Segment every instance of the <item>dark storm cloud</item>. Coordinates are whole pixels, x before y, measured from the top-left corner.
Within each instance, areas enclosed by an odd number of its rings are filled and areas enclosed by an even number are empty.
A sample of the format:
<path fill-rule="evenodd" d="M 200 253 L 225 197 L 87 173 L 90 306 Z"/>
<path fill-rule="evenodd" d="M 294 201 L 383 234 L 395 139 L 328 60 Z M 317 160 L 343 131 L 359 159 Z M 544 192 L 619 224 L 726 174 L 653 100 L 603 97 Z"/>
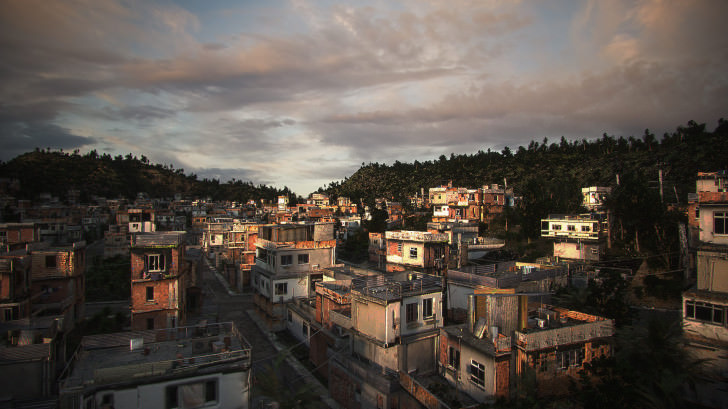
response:
<path fill-rule="evenodd" d="M 7 123 L 0 125 L 0 132 L 3 136 L 0 140 L 0 155 L 2 155 L 2 160 L 8 160 L 18 155 L 32 150 L 36 148 L 44 148 L 48 147 L 61 148 L 67 150 L 79 149 L 93 144 L 97 141 L 95 139 L 74 134 L 67 129 L 52 124 L 44 123 L 29 123 L 18 122 L 14 123 Z"/>

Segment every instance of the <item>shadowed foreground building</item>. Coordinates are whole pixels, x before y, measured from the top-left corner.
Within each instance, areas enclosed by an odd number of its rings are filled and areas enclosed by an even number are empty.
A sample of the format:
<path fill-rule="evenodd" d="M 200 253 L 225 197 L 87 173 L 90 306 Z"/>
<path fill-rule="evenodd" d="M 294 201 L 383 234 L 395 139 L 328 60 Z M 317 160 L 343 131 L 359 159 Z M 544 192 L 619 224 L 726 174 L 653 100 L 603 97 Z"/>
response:
<path fill-rule="evenodd" d="M 155 330 L 135 331 L 84 337 L 72 363 L 71 369 L 62 378 L 60 384 L 60 405 L 61 409 L 110 408 L 120 409 L 131 408 L 248 408 L 250 400 L 251 346 L 232 323 L 216 323 L 212 324 Z"/>
<path fill-rule="evenodd" d="M 198 308 L 201 302 L 201 292 L 198 286 L 199 257 L 186 256 L 185 232 L 134 234 L 131 245 L 131 327 L 135 330 L 177 327 L 185 322 L 187 310 Z"/>

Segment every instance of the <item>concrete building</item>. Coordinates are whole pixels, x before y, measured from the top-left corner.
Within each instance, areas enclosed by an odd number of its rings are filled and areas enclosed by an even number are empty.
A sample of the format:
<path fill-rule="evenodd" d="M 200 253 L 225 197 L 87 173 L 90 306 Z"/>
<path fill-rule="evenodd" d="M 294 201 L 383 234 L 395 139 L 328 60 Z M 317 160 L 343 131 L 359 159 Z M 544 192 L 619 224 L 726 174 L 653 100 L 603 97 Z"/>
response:
<path fill-rule="evenodd" d="M 535 374 L 539 395 L 561 395 L 569 393 L 569 379 L 577 380 L 584 365 L 597 358 L 612 356 L 612 337 L 614 333 L 614 320 L 542 304 L 529 304 L 527 327 L 515 331 L 515 369 L 516 379 L 522 379 L 527 370 Z"/>
<path fill-rule="evenodd" d="M 310 223 L 308 224 L 266 225 L 258 227 L 255 263 L 252 270 L 253 287 L 255 291 L 254 298 L 259 311 L 272 328 L 281 329 L 285 326 L 285 303 L 297 298 L 310 298 L 315 292 L 315 283 L 323 279 L 322 269 L 335 265 L 336 255 L 336 243 L 333 223 Z"/>
<path fill-rule="evenodd" d="M 251 386 L 251 366 L 252 348 L 232 323 L 217 323 L 204 325 L 87 336 L 83 338 L 70 371 L 60 380 L 60 407 L 64 409 L 87 408 L 211 408 L 250 408 Z"/>
<path fill-rule="evenodd" d="M 692 240 L 691 247 L 696 257 L 697 281 L 693 288 L 683 293 L 683 333 L 690 343 L 690 350 L 696 358 L 706 359 L 702 366 L 703 378 L 689 398 L 697 404 L 707 407 L 723 408 L 728 400 L 728 392 L 725 387 L 728 382 L 728 373 L 725 369 L 728 365 L 728 284 L 728 173 L 723 172 L 699 172 L 696 185 L 696 194 L 692 201 L 689 215 L 692 237 L 698 240 Z"/>
<path fill-rule="evenodd" d="M 606 240 L 608 232 L 608 225 L 605 214 L 600 213 L 592 213 L 576 215 L 549 215 L 547 219 L 541 219 L 541 237 L 553 239 L 554 245 L 553 256 L 560 259 L 565 259 L 585 261 L 599 261 L 604 253 Z"/>
<path fill-rule="evenodd" d="M 185 323 L 187 308 L 197 309 L 201 302 L 200 288 L 197 287 L 200 261 L 194 258 L 186 258 L 185 232 L 156 232 L 158 233 L 138 234 L 133 236 L 131 246 L 131 325 L 134 330 L 165 328 L 172 328 Z"/>
<path fill-rule="evenodd" d="M 391 272 L 412 270 L 428 274 L 441 275 L 446 273 L 450 255 L 447 235 L 438 233 L 411 231 L 386 231 L 385 235 L 386 241 L 386 271 Z"/>

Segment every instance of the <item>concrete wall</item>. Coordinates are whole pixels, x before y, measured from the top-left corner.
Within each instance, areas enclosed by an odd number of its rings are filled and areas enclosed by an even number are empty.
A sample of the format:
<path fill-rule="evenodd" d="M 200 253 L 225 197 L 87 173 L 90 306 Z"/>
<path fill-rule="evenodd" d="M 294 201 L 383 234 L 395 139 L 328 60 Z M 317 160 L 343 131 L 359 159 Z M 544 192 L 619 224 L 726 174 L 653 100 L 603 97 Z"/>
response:
<path fill-rule="evenodd" d="M 400 308 L 401 326 L 401 335 L 404 336 L 416 334 L 425 330 L 429 330 L 441 327 L 443 323 L 442 306 L 442 292 L 425 294 L 403 298 Z M 417 303 L 418 317 L 416 322 L 406 323 L 407 316 L 406 315 L 407 304 Z M 432 305 L 434 317 L 425 319 L 423 316 L 423 300 L 432 298 Z"/>
<path fill-rule="evenodd" d="M 187 385 L 207 381 L 217 381 L 216 387 L 217 401 L 208 403 L 205 408 L 217 408 L 221 409 L 228 408 L 248 408 L 250 394 L 247 371 L 241 371 L 224 374 L 220 373 L 156 383 L 142 384 L 134 388 L 118 390 L 110 389 L 97 392 L 92 396 L 99 408 L 105 395 L 109 394 L 113 395 L 113 408 L 118 409 L 148 408 L 153 409 L 167 407 L 166 402 L 167 387 Z"/>
<path fill-rule="evenodd" d="M 365 303 L 359 300 L 352 300 L 352 324 L 356 330 L 383 343 L 394 343 L 397 336 L 399 336 L 400 322 L 400 303 L 398 302 L 387 304 L 386 306 L 371 302 Z"/>
<path fill-rule="evenodd" d="M 461 375 L 461 390 L 466 393 L 478 402 L 482 402 L 494 398 L 496 391 L 496 367 L 494 358 L 483 353 L 464 343 L 461 346 L 460 366 L 459 371 Z M 470 369 L 472 359 L 485 366 L 485 379 L 484 386 L 478 385 L 471 380 Z"/>
<path fill-rule="evenodd" d="M 728 234 L 724 234 L 718 235 L 714 234 L 714 213 L 719 212 L 728 212 L 728 206 L 724 205 L 719 206 L 706 206 L 700 207 L 699 214 L 699 222 L 700 228 L 699 239 L 702 241 L 717 244 L 723 244 L 728 245 Z"/>
<path fill-rule="evenodd" d="M 391 369 L 396 371 L 400 369 L 400 363 L 401 345 L 395 345 L 388 348 L 381 347 L 358 335 L 354 335 L 353 340 L 353 351 L 360 356 L 383 367 Z"/>
<path fill-rule="evenodd" d="M 718 292 L 728 292 L 728 260 L 726 257 L 727 253 L 699 250 L 697 253 L 697 289 Z"/>

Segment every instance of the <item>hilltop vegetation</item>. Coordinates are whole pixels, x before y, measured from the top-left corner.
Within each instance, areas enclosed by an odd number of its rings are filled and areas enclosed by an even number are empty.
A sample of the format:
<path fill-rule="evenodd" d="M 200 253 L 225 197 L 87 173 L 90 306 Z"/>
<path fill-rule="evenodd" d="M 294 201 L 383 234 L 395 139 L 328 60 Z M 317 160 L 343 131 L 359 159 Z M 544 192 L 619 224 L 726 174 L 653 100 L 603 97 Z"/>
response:
<path fill-rule="evenodd" d="M 573 210 L 576 193 L 580 186 L 598 185 L 603 186 L 615 184 L 617 174 L 624 176 L 634 175 L 643 182 L 657 181 L 658 168 L 662 168 L 665 179 L 670 182 L 669 196 L 674 197 L 673 184 L 677 190 L 679 198 L 684 201 L 687 193 L 694 190 L 696 171 L 722 169 L 728 165 L 728 121 L 720 118 L 718 127 L 712 132 L 706 130 L 706 125 L 691 121 L 671 133 L 667 133 L 659 140 L 647 129 L 641 137 L 617 137 L 605 134 L 600 139 L 567 141 L 563 136 L 560 141 L 531 141 L 527 147 L 522 146 L 513 151 L 507 147 L 500 152 L 488 150 L 470 154 L 451 154 L 449 158 L 442 154 L 438 160 L 408 163 L 396 162 L 391 165 L 375 163 L 365 164 L 351 176 L 320 189 L 335 196 L 345 196 L 371 203 L 375 197 L 385 197 L 403 201 L 407 195 L 452 181 L 454 186 L 475 187 L 493 183 L 503 184 L 505 180 L 522 194 L 542 190 L 554 206 L 567 207 L 553 210 Z"/>
<path fill-rule="evenodd" d="M 19 198 L 33 199 L 43 192 L 65 199 L 70 188 L 77 189 L 81 192 L 81 200 L 86 203 L 92 194 L 112 198 L 123 197 L 131 199 L 136 197 L 137 193 L 144 192 L 153 197 L 172 197 L 176 192 L 191 197 L 209 197 L 215 200 L 232 200 L 242 202 L 261 199 L 272 200 L 280 194 L 292 195 L 288 188 L 279 189 L 261 184 L 256 186 L 251 182 L 236 180 L 223 183 L 216 179 L 206 179 L 198 180 L 195 174 L 185 174 L 184 169 L 175 169 L 173 165 L 151 164 L 143 154 L 140 159 L 131 154 L 113 157 L 107 154 L 100 155 L 94 150 L 82 155 L 76 151 L 72 153 L 38 149 L 19 156 L 6 163 L 0 164 L 0 177 L 16 179 L 20 182 L 19 190 L 12 193 Z"/>

